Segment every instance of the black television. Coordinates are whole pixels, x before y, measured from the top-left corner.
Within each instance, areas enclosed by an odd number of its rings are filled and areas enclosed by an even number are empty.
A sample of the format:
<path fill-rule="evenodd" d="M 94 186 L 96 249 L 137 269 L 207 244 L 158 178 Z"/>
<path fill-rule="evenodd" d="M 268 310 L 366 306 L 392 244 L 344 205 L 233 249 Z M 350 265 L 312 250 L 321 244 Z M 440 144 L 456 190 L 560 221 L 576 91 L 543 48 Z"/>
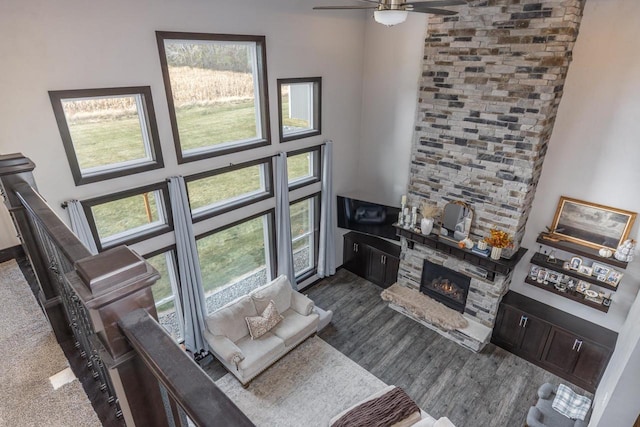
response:
<path fill-rule="evenodd" d="M 400 212 L 400 208 L 385 205 L 344 196 L 337 195 L 337 211 L 338 227 L 344 228 L 369 234 L 389 239 L 399 240 L 394 227 L 391 225 L 398 221 L 398 217 Z"/>

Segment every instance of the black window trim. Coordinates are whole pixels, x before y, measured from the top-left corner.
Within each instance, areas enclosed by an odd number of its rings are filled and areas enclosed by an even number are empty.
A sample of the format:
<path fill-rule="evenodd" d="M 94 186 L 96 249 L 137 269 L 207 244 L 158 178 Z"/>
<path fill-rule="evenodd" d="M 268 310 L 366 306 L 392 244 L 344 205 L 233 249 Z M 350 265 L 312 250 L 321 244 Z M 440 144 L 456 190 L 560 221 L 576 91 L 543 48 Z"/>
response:
<path fill-rule="evenodd" d="M 121 177 L 164 167 L 164 165 L 151 90 L 150 86 L 133 86 L 131 87 L 121 87 L 86 89 L 60 90 L 48 92 L 65 151 L 74 180 L 76 186 Z M 144 111 L 138 113 L 143 115 L 147 128 L 147 132 L 149 139 L 149 149 L 151 153 L 152 161 L 137 164 L 84 176 L 82 174 L 62 104 L 63 99 L 74 98 L 85 98 L 111 96 L 119 95 L 141 95 Z"/>
<path fill-rule="evenodd" d="M 268 221 L 268 228 L 269 243 L 268 241 L 270 258 L 266 261 L 269 265 L 270 270 L 276 276 L 272 278 L 268 278 L 268 280 L 274 280 L 277 276 L 277 257 L 275 237 L 275 208 L 270 208 L 223 225 L 219 227 L 206 231 L 195 236 L 196 242 L 201 239 L 212 235 L 251 220 L 267 215 Z"/>
<path fill-rule="evenodd" d="M 161 182 L 140 187 L 80 201 L 86 216 L 95 242 L 99 252 L 114 247 L 121 245 L 128 245 L 145 240 L 173 231 L 173 221 L 167 181 Z M 91 207 L 132 196 L 141 195 L 144 193 L 159 190 L 162 195 L 162 201 L 165 211 L 166 223 L 128 236 L 103 245 L 100 239 Z"/>
<path fill-rule="evenodd" d="M 160 61 L 166 95 L 174 143 L 178 164 L 190 162 L 271 145 L 268 86 L 266 52 L 266 36 L 184 32 L 156 31 L 156 38 L 160 57 Z M 255 42 L 257 51 L 256 59 L 258 72 L 257 74 L 259 99 L 257 101 L 260 107 L 261 117 L 262 136 L 260 140 L 244 143 L 235 144 L 216 149 L 214 145 L 192 154 L 184 154 L 181 146 L 177 120 L 164 44 L 164 40 L 183 40 Z"/>
<path fill-rule="evenodd" d="M 296 277 L 296 282 L 300 283 L 316 274 L 317 272 L 319 253 L 320 216 L 321 212 L 321 192 L 318 191 L 298 198 L 292 201 L 290 200 L 290 205 L 309 199 L 315 199 L 314 208 L 316 211 L 316 215 L 314 227 L 314 237 L 315 241 L 314 256 L 314 267 L 301 275 Z"/>
<path fill-rule="evenodd" d="M 200 172 L 184 177 L 188 195 L 189 192 L 188 187 L 188 183 L 202 179 L 238 170 L 257 165 L 265 165 L 265 192 L 251 197 L 243 198 L 233 202 L 227 203 L 215 208 L 210 208 L 198 213 L 194 215 L 191 208 L 193 223 L 201 221 L 265 200 L 274 197 L 273 166 L 272 161 L 272 157 L 266 157 L 246 162 L 234 164 L 209 171 Z"/>
<path fill-rule="evenodd" d="M 313 167 L 312 176 L 298 180 L 292 183 L 289 183 L 289 192 L 321 181 L 322 169 L 322 144 L 314 146 L 295 150 L 287 152 L 287 159 L 292 156 L 298 155 L 310 152 L 315 152 L 313 159 Z"/>
<path fill-rule="evenodd" d="M 321 97 L 322 91 L 322 77 L 304 77 L 300 78 L 291 78 L 277 79 L 278 122 L 280 142 L 287 142 L 319 135 L 321 135 L 322 103 Z M 314 118 L 314 122 L 316 125 L 313 129 L 293 135 L 285 136 L 283 132 L 282 101 L 281 89 L 284 84 L 313 83 Z"/>

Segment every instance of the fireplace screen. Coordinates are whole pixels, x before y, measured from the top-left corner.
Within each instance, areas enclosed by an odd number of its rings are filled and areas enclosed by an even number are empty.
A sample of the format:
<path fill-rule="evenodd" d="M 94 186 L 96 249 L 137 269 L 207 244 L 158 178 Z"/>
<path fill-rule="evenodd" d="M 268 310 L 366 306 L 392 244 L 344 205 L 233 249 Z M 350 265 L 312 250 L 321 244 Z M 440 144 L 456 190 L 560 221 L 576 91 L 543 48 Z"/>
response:
<path fill-rule="evenodd" d="M 454 271 L 441 265 L 435 264 L 425 260 L 423 267 L 420 291 L 430 297 L 463 314 L 470 284 L 470 277 L 464 275 Z"/>

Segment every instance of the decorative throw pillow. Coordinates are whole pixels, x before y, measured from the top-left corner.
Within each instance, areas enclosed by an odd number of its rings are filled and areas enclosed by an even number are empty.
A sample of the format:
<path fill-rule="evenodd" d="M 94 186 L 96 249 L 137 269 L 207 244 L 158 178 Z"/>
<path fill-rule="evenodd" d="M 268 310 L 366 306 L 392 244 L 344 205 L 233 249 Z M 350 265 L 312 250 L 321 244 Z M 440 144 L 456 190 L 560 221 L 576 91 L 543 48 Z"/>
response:
<path fill-rule="evenodd" d="M 276 326 L 280 321 L 284 319 L 283 316 L 278 313 L 274 302 L 272 299 L 260 316 L 245 317 L 246 322 L 252 339 L 257 339 Z"/>

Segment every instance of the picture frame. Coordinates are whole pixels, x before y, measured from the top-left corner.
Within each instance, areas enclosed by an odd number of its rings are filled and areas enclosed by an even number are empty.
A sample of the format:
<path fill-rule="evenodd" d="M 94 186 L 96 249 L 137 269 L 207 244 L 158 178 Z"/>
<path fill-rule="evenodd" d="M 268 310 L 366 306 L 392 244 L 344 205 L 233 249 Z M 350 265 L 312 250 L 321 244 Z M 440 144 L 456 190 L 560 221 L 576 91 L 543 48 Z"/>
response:
<path fill-rule="evenodd" d="M 581 265 L 578 270 L 578 273 L 588 276 L 591 276 L 593 271 L 591 267 L 583 265 Z"/>
<path fill-rule="evenodd" d="M 594 262 L 591 267 L 592 267 L 592 274 L 597 277 L 603 275 L 606 277 L 612 270 L 611 268 L 603 264 L 598 263 Z"/>
<path fill-rule="evenodd" d="M 590 288 L 590 284 L 587 282 L 583 281 L 579 281 L 577 286 L 576 289 L 577 292 L 582 293 Z"/>
<path fill-rule="evenodd" d="M 569 264 L 570 269 L 575 270 L 577 271 L 580 267 L 581 266 L 583 261 L 582 258 L 575 256 L 570 259 Z"/>
<path fill-rule="evenodd" d="M 547 281 L 551 283 L 556 284 L 561 282 L 562 275 L 561 275 L 556 272 L 550 271 L 547 275 Z"/>
<path fill-rule="evenodd" d="M 617 271 L 613 270 L 608 274 L 608 275 L 606 279 L 606 283 L 613 286 L 617 286 L 619 283 L 623 275 L 624 274 Z"/>
<path fill-rule="evenodd" d="M 547 271 L 544 269 L 542 268 L 538 270 L 537 281 L 539 283 L 543 283 L 547 281 Z"/>
<path fill-rule="evenodd" d="M 604 247 L 614 250 L 627 238 L 636 218 L 637 213 L 607 206 L 562 196 L 561 195 L 551 227 L 551 234 L 559 239 L 575 243 L 592 248 L 599 249 Z"/>
<path fill-rule="evenodd" d="M 536 280 L 540 269 L 540 267 L 536 265 L 532 265 L 530 269 L 530 277 L 534 280 Z"/>

